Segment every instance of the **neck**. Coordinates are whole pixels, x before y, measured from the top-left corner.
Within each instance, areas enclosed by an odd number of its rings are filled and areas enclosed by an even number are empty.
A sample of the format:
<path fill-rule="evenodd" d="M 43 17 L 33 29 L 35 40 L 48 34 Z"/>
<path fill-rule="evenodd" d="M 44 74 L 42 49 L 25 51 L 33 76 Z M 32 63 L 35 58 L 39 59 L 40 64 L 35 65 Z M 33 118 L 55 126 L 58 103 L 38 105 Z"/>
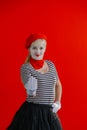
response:
<path fill-rule="evenodd" d="M 39 69 L 43 67 L 44 61 L 44 59 L 38 60 L 36 60 L 31 57 L 30 58 L 30 63 L 35 69 Z"/>

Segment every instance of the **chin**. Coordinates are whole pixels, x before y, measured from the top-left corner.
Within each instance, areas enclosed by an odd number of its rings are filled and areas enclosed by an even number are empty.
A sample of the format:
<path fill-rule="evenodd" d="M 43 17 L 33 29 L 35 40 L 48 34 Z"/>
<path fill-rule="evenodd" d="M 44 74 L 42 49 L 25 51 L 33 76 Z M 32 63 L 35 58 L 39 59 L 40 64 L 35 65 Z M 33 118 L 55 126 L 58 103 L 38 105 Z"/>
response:
<path fill-rule="evenodd" d="M 34 57 L 35 60 L 42 60 L 44 58 L 42 57 Z"/>

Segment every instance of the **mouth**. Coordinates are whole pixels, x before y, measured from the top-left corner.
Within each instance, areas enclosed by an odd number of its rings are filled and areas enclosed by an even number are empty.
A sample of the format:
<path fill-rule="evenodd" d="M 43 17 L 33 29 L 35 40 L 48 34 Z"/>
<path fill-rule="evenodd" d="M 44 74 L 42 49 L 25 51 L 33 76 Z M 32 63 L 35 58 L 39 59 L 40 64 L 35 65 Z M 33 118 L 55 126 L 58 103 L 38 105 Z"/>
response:
<path fill-rule="evenodd" d="M 41 55 L 37 54 L 35 55 L 38 57 Z"/>

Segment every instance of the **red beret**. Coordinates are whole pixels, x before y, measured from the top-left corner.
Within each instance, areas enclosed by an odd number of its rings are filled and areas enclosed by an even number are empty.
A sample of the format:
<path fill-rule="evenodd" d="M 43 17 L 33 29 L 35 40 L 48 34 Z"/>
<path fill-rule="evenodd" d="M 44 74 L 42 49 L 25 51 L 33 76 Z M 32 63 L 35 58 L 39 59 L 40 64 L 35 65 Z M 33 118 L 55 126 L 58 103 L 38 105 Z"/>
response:
<path fill-rule="evenodd" d="M 25 48 L 28 49 L 32 43 L 33 42 L 38 39 L 45 39 L 47 42 L 47 38 L 44 34 L 38 33 L 31 33 L 33 34 L 29 34 L 31 35 L 26 39 Z"/>

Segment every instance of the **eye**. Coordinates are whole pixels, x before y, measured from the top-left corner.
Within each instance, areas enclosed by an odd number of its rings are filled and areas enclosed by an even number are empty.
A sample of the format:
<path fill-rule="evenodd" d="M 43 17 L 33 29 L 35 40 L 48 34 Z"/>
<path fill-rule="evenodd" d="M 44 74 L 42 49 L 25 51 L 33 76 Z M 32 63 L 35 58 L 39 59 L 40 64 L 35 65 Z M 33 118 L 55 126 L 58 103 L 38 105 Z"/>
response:
<path fill-rule="evenodd" d="M 40 47 L 40 50 L 44 49 L 42 48 L 44 47 Z"/>
<path fill-rule="evenodd" d="M 36 49 L 36 47 L 33 47 L 33 49 Z"/>

